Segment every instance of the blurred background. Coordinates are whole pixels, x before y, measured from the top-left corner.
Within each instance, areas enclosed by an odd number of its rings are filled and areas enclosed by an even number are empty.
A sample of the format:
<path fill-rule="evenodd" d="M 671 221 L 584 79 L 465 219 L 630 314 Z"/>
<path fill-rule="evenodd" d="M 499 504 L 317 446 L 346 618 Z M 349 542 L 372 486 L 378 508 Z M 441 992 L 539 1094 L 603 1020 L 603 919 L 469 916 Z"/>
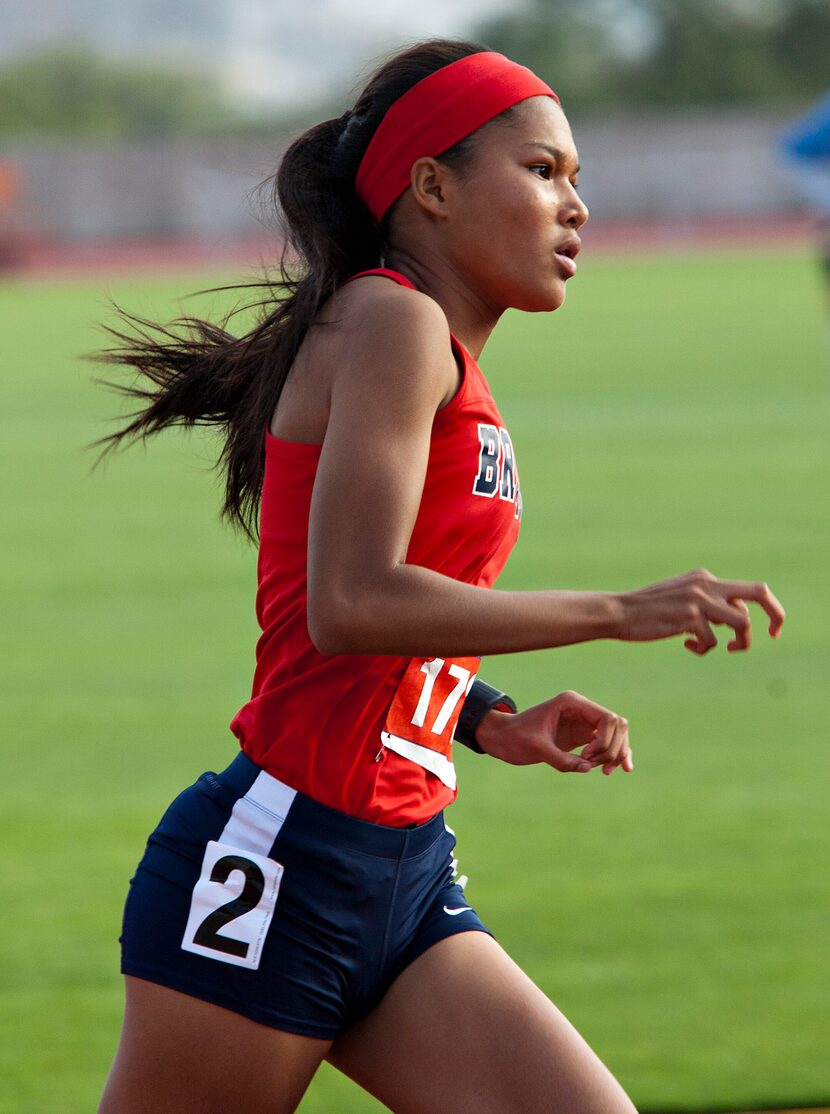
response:
<path fill-rule="evenodd" d="M 521 539 L 501 582 L 504 587 L 626 590 L 704 565 L 720 576 L 768 581 L 789 612 L 781 641 L 772 643 L 756 608 L 752 652 L 692 657 L 679 641 L 639 646 L 598 643 L 489 660 L 482 674 L 527 705 L 571 687 L 629 717 L 637 772 L 571 780 L 541 769 L 512 770 L 459 754 L 461 795 L 451 814 L 471 898 L 505 946 L 587 1037 L 645 1112 L 738 1111 L 830 1106 L 830 920 L 827 727 L 830 420 L 827 350 L 830 6 L 823 0 L 309 0 L 4 0 L 0 30 L 0 489 L 3 493 L 0 870 L 7 914 L 0 938 L 0 1114 L 79 1114 L 94 1109 L 116 1044 L 122 1005 L 117 942 L 123 897 L 146 836 L 173 795 L 205 768 L 221 769 L 235 753 L 227 724 L 250 691 L 255 639 L 255 551 L 217 520 L 220 493 L 214 433 L 170 434 L 94 469 L 89 444 L 112 429 L 121 405 L 81 356 L 106 344 L 100 325 L 117 323 L 109 299 L 159 322 L 190 313 L 218 321 L 238 295 L 202 289 L 255 279 L 280 253 L 279 223 L 256 188 L 300 129 L 346 109 L 376 64 L 405 43 L 438 36 L 473 38 L 532 67 L 560 93 L 582 157 L 581 191 L 592 213 L 566 307 L 555 315 L 505 314 L 481 360 L 515 442 L 525 504 Z M 310 1114 L 363 1114 L 380 1106 L 325 1068 L 301 1105 Z"/>
<path fill-rule="evenodd" d="M 811 105 L 830 85 L 830 10 L 823 0 L 472 0 L 410 4 L 402 0 L 312 0 L 304 6 L 266 0 L 134 0 L 117 6 L 97 0 L 6 0 L 0 50 L 0 206 L 5 266 L 43 266 L 50 262 L 113 259 L 212 257 L 238 252 L 264 235 L 255 206 L 245 202 L 247 192 L 273 169 L 289 135 L 303 125 L 340 112 L 380 55 L 405 41 L 435 35 L 474 37 L 534 68 L 557 89 L 577 131 L 585 173 L 585 195 L 598 223 L 649 222 L 644 237 L 736 235 L 766 225 L 766 234 L 790 238 L 804 233 L 804 195 L 774 152 L 774 140 L 786 122 Z"/>

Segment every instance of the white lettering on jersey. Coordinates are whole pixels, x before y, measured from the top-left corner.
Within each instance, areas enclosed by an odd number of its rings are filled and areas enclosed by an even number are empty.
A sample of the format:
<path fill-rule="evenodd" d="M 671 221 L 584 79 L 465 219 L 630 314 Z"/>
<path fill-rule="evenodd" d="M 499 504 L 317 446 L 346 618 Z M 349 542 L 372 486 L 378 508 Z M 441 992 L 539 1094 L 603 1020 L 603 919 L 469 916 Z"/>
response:
<path fill-rule="evenodd" d="M 512 442 L 506 430 L 502 427 L 499 431 L 501 443 L 501 470 L 500 499 L 515 503 L 515 472 Z"/>
<path fill-rule="evenodd" d="M 478 434 L 480 446 L 477 476 L 473 488 L 473 494 L 487 498 L 494 498 L 498 491 L 499 499 L 515 504 L 515 519 L 521 519 L 522 503 L 519 483 L 515 465 L 515 457 L 511 439 L 507 430 L 488 423 L 478 423 Z"/>
<path fill-rule="evenodd" d="M 499 432 L 496 426 L 484 423 L 478 423 L 478 433 L 480 444 L 479 464 L 478 472 L 473 489 L 474 494 L 490 498 L 494 497 L 499 485 L 499 465 L 501 453 L 501 446 Z"/>

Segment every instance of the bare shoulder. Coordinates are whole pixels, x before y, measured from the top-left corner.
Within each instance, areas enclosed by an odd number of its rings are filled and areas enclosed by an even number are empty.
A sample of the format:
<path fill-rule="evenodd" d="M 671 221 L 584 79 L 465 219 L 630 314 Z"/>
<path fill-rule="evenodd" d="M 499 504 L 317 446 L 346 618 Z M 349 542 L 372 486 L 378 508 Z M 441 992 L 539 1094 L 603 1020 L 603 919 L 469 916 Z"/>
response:
<path fill-rule="evenodd" d="M 310 329 L 300 348 L 271 421 L 271 433 L 286 440 L 322 443 L 329 423 L 333 399 L 350 395 L 353 408 L 364 410 L 395 405 L 432 412 L 449 402 L 461 381 L 451 348 L 449 324 L 440 305 L 429 296 L 380 276 L 365 276 L 340 288 L 322 308 L 317 320 L 321 327 Z"/>
<path fill-rule="evenodd" d="M 425 294 L 378 275 L 368 275 L 340 287 L 329 303 L 329 318 L 341 321 L 345 328 L 369 335 L 375 326 L 390 327 L 400 330 L 403 340 L 408 330 L 417 336 L 424 328 L 435 333 L 439 338 L 449 343 L 449 327 L 444 311 L 434 299 Z"/>
<path fill-rule="evenodd" d="M 409 379 L 431 393 L 437 392 L 440 401 L 452 396 L 457 387 L 458 371 L 451 345 L 449 324 L 441 306 L 428 295 L 400 285 L 380 276 L 367 276 L 344 286 L 330 302 L 326 316 L 333 323 L 332 336 L 337 350 L 339 369 L 336 377 L 387 378 L 392 374 L 399 389 L 406 390 Z"/>

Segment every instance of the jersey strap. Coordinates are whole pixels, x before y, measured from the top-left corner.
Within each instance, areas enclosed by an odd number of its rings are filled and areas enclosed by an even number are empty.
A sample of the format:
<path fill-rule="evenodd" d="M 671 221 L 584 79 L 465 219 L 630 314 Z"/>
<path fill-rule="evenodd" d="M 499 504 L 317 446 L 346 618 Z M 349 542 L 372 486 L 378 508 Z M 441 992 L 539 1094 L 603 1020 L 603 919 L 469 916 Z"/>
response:
<path fill-rule="evenodd" d="M 343 286 L 357 278 L 369 275 L 378 275 L 383 277 L 387 277 L 400 284 L 414 290 L 416 288 L 413 283 L 400 273 L 391 269 L 385 268 L 375 268 L 362 271 L 345 280 L 340 286 Z"/>

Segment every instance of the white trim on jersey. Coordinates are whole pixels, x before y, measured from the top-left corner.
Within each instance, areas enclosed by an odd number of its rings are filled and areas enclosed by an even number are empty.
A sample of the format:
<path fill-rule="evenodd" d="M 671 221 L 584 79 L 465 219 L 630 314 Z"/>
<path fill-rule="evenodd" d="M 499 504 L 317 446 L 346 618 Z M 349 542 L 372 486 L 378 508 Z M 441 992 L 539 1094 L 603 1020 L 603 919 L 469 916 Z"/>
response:
<path fill-rule="evenodd" d="M 437 776 L 449 789 L 455 790 L 457 785 L 456 775 L 453 763 L 445 756 L 439 752 L 387 732 L 381 731 L 381 739 L 383 746 L 408 759 Z"/>

